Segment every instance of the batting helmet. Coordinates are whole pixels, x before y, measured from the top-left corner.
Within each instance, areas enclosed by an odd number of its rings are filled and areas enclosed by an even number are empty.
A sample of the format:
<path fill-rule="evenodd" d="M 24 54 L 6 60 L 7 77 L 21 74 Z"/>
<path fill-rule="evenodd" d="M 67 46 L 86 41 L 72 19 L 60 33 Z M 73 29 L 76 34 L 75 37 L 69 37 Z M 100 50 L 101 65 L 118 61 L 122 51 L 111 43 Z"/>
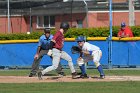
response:
<path fill-rule="evenodd" d="M 69 29 L 69 24 L 67 22 L 63 22 L 60 24 L 60 28 L 65 29 Z"/>
<path fill-rule="evenodd" d="M 125 22 L 122 22 L 121 25 L 121 27 L 125 27 L 126 26 Z"/>
<path fill-rule="evenodd" d="M 44 33 L 50 33 L 51 29 L 50 31 L 50 28 L 45 28 L 44 31 Z"/>
<path fill-rule="evenodd" d="M 77 42 L 81 41 L 79 42 L 86 41 L 86 38 L 83 36 L 78 36 L 76 39 Z"/>

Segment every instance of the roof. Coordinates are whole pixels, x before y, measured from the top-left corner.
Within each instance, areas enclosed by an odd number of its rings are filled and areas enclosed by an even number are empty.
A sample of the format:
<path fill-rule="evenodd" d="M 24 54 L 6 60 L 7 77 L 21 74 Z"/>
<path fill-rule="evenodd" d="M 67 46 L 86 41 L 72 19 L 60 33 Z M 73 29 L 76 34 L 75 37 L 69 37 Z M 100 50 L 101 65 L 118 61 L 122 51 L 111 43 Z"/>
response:
<path fill-rule="evenodd" d="M 86 12 L 86 5 L 84 1 L 82 0 L 68 0 L 68 2 L 63 2 L 63 0 L 10 0 L 10 8 L 11 14 L 21 14 L 28 15 L 30 12 L 30 7 L 33 15 L 51 14 L 49 15 L 58 14 L 77 13 L 81 13 Z M 86 2 L 88 6 L 88 10 L 91 11 L 108 11 L 109 9 L 109 1 L 107 0 L 86 0 Z M 114 11 L 117 10 L 128 10 L 128 2 L 127 0 L 123 0 L 123 2 L 113 2 L 113 4 L 112 6 Z M 0 14 L 7 13 L 7 0 L 0 0 Z M 136 1 L 135 5 L 135 9 L 138 10 L 140 10 L 140 0 L 134 1 Z M 118 0 L 119 1 L 121 0 Z"/>
<path fill-rule="evenodd" d="M 49 4 L 58 2 L 62 2 L 64 0 L 9 0 L 10 2 L 10 9 L 21 9 L 25 8 L 36 7 Z M 7 0 L 0 0 L 0 9 L 7 9 Z"/>

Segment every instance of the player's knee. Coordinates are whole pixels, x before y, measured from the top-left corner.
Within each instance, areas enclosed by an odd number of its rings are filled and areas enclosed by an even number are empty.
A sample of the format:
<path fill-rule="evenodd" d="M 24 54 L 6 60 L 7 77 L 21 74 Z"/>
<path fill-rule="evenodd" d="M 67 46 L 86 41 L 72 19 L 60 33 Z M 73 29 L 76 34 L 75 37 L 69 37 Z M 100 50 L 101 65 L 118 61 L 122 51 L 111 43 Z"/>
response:
<path fill-rule="evenodd" d="M 84 60 L 82 59 L 77 59 L 77 62 L 78 66 L 82 66 L 84 64 Z"/>
<path fill-rule="evenodd" d="M 57 69 L 58 67 L 58 65 L 53 65 L 53 69 Z"/>
<path fill-rule="evenodd" d="M 66 60 L 69 62 L 72 62 L 72 58 L 70 58 Z"/>
<path fill-rule="evenodd" d="M 98 62 L 94 62 L 94 63 L 96 67 L 100 66 L 100 63 Z"/>

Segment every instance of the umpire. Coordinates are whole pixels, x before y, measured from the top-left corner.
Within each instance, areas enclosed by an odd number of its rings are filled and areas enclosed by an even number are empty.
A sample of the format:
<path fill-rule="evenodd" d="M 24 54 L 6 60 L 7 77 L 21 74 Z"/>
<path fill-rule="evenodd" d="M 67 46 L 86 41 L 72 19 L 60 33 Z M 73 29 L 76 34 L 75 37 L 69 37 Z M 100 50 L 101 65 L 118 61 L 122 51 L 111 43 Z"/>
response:
<path fill-rule="evenodd" d="M 54 36 L 50 34 L 50 29 L 46 28 L 45 30 L 44 28 L 44 33 L 40 38 L 38 44 L 38 46 L 37 51 L 34 57 L 34 62 L 33 60 L 32 66 L 31 73 L 30 71 L 29 77 L 31 77 L 35 76 L 37 72 L 39 69 L 39 65 L 41 60 L 44 55 L 47 55 L 49 48 L 50 42 L 53 37 Z M 58 67 L 56 70 L 56 72 L 60 75 L 65 75 L 63 71 L 62 73 L 62 67 L 60 63 Z M 51 55 L 50 57 L 52 58 Z"/>

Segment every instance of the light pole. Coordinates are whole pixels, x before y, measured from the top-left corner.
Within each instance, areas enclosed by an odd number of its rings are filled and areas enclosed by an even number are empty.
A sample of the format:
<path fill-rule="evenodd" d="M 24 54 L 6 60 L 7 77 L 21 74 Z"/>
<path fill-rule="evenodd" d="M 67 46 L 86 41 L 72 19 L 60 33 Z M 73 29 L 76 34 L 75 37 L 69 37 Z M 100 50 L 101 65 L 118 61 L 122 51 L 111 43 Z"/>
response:
<path fill-rule="evenodd" d="M 30 34 L 32 31 L 32 8 L 30 6 Z"/>
<path fill-rule="evenodd" d="M 86 26 L 88 29 L 89 24 L 88 26 L 88 6 L 86 1 L 84 0 L 83 0 L 85 5 L 86 11 Z"/>
<path fill-rule="evenodd" d="M 109 7 L 110 21 L 110 29 L 109 42 L 109 69 L 113 68 L 112 67 L 112 0 L 110 0 L 109 3 Z"/>
<path fill-rule="evenodd" d="M 71 2 L 71 26 L 72 28 L 73 17 L 73 13 L 72 15 L 73 9 L 73 0 Z"/>
<path fill-rule="evenodd" d="M 8 20 L 8 32 L 9 34 L 11 29 L 10 22 L 10 2 L 11 1 L 7 0 L 7 6 L 8 10 L 7 8 L 8 14 L 7 16 Z"/>
<path fill-rule="evenodd" d="M 134 7 L 134 0 L 129 0 L 129 26 L 134 26 L 135 24 L 135 20 Z"/>

